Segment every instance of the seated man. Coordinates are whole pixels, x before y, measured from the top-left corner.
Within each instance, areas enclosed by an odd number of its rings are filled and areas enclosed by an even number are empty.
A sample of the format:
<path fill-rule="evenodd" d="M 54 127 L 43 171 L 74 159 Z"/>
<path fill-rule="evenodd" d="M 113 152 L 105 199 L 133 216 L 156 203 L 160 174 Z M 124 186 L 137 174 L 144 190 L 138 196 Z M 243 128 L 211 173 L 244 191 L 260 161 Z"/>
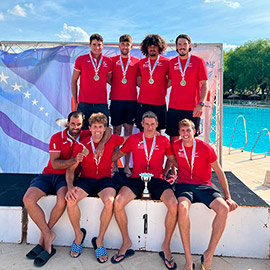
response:
<path fill-rule="evenodd" d="M 179 122 L 179 134 L 182 138 L 173 142 L 173 150 L 176 156 L 178 165 L 178 181 L 175 188 L 175 193 L 179 203 L 178 210 L 178 223 L 186 259 L 185 270 L 195 269 L 190 249 L 190 230 L 189 209 L 192 203 L 201 202 L 211 209 L 215 211 L 216 215 L 212 225 L 212 233 L 208 247 L 201 257 L 201 270 L 210 270 L 213 256 L 217 245 L 224 231 L 229 211 L 235 210 L 238 206 L 231 198 L 226 177 L 217 160 L 217 157 L 212 147 L 203 141 L 194 138 L 196 131 L 194 123 L 190 120 L 184 119 Z M 211 167 L 216 173 L 224 193 L 225 199 L 222 198 L 220 192 L 213 187 L 211 181 Z"/>
<path fill-rule="evenodd" d="M 128 233 L 127 222 L 127 218 L 125 210 L 125 206 L 131 201 L 136 198 L 140 198 L 144 188 L 144 183 L 140 178 L 139 174 L 146 172 L 153 174 L 154 176 L 149 183 L 148 187 L 153 199 L 161 199 L 168 209 L 167 215 L 165 221 L 165 237 L 160 254 L 167 268 L 172 269 L 176 269 L 176 265 L 171 254 L 170 245 L 171 238 L 174 231 L 177 219 L 177 201 L 170 184 L 163 179 L 163 164 L 165 155 L 177 166 L 176 158 L 173 154 L 169 140 L 165 136 L 159 135 L 157 137 L 156 131 L 158 124 L 157 116 L 152 112 L 145 112 L 142 117 L 142 124 L 144 131 L 130 136 L 124 146 L 114 154 L 113 161 L 114 161 L 126 154 L 131 152 L 133 156 L 133 166 L 132 175 L 120 190 L 114 202 L 114 212 L 116 220 L 120 229 L 123 241 L 118 254 L 111 258 L 112 263 L 119 263 L 127 257 L 133 255 L 134 251 L 131 249 L 132 243 Z"/>
<path fill-rule="evenodd" d="M 68 118 L 67 127 L 64 131 L 54 134 L 51 138 L 49 146 L 50 159 L 47 167 L 43 170 L 42 174 L 33 179 L 29 187 L 24 196 L 23 201 L 29 215 L 41 231 L 41 236 L 38 245 L 31 250 L 26 256 L 30 259 L 35 259 L 34 263 L 38 266 L 44 265 L 50 257 L 54 255 L 56 251 L 52 246 L 52 243 L 56 236 L 52 229 L 62 215 L 66 207 L 65 196 L 67 190 L 66 185 L 65 176 L 66 168 L 72 165 L 76 164 L 82 160 L 83 156 L 80 152 L 76 157 L 71 157 L 74 147 L 78 144 L 77 140 L 79 137 L 83 123 L 84 115 L 80 112 L 70 112 Z M 44 212 L 37 203 L 40 198 L 44 196 L 56 192 L 57 200 L 56 204 L 52 210 L 48 223 L 46 221 Z"/>
<path fill-rule="evenodd" d="M 74 157 L 83 152 L 84 157 L 81 163 L 81 174 L 77 181 L 74 181 L 74 173 L 76 168 L 79 164 L 79 161 L 66 170 L 66 178 L 68 190 L 66 196 L 68 214 L 75 233 L 75 239 L 72 245 L 70 255 L 75 258 L 81 254 L 82 246 L 86 232 L 84 229 L 80 229 L 80 210 L 78 206 L 78 202 L 89 195 L 97 194 L 105 205 L 100 216 L 100 228 L 98 237 L 93 237 L 92 242 L 93 246 L 96 251 L 97 260 L 101 263 L 107 262 L 108 256 L 106 250 L 103 245 L 104 236 L 105 234 L 113 214 L 113 204 L 116 191 L 111 178 L 111 161 L 114 148 L 124 143 L 125 139 L 117 135 L 112 135 L 110 139 L 105 143 L 103 155 L 98 157 L 94 155 L 96 147 L 99 145 L 107 126 L 107 117 L 102 113 L 93 113 L 89 119 L 89 129 L 93 135 L 85 138 L 81 144 L 76 145 L 72 155 Z"/>

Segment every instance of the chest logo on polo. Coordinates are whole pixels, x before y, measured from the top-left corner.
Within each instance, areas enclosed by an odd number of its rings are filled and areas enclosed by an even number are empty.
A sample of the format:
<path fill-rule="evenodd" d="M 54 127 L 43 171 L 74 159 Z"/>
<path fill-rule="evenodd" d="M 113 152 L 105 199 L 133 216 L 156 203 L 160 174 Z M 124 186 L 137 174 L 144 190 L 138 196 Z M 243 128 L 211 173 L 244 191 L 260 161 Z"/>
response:
<path fill-rule="evenodd" d="M 174 65 L 174 70 L 179 70 L 179 65 L 180 64 L 176 63 Z M 189 63 L 187 68 L 192 68 L 192 63 Z"/>
<path fill-rule="evenodd" d="M 138 149 L 144 149 L 144 142 L 142 141 L 140 141 L 137 146 Z"/>

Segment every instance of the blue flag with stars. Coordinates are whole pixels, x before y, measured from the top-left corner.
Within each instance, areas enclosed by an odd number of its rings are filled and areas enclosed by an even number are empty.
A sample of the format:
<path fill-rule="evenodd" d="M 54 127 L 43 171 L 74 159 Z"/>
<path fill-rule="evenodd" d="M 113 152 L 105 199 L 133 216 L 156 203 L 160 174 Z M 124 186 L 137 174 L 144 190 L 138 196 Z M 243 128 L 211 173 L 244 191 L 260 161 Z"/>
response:
<path fill-rule="evenodd" d="M 76 58 L 81 55 L 89 53 L 89 46 L 60 46 L 55 48 L 32 49 L 19 53 L 15 53 L 11 54 L 5 51 L 0 50 L 0 141 L 1 148 L 0 163 L 0 172 L 9 173 L 40 173 L 47 164 L 49 157 L 49 142 L 52 135 L 64 129 L 56 124 L 56 119 L 66 118 L 71 110 L 71 78 Z M 208 73 L 209 86 L 212 98 L 214 100 L 217 82 L 219 63 L 219 54 L 212 48 L 204 48 L 200 51 L 198 47 L 192 50 L 192 52 L 204 58 L 206 62 Z M 105 46 L 103 49 L 103 54 L 109 57 L 114 56 L 120 53 L 119 48 L 115 46 Z M 205 117 L 204 122 L 211 125 L 212 107 L 214 107 L 209 105 L 205 110 Z M 138 47 L 131 50 L 131 55 L 138 58 L 144 57 Z M 169 48 L 164 55 L 169 58 L 176 56 L 177 52 Z M 210 126 L 203 129 L 210 131 Z M 170 90 L 168 90 L 167 103 Z M 110 90 L 108 85 L 108 95 Z"/>

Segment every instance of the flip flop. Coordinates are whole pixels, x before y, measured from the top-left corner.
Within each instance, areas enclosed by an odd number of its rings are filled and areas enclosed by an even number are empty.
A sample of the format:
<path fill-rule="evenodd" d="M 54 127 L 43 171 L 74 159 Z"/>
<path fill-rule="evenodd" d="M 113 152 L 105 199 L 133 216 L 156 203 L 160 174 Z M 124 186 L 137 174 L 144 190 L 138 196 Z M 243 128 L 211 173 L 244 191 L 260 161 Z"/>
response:
<path fill-rule="evenodd" d="M 130 172 L 124 172 L 124 175 L 128 178 L 130 178 L 132 175 L 132 173 Z"/>
<path fill-rule="evenodd" d="M 46 264 L 51 257 L 56 253 L 56 251 L 53 247 L 52 245 L 51 249 L 51 253 L 50 254 L 45 250 L 42 251 L 34 260 L 34 265 L 38 267 L 40 267 Z"/>
<path fill-rule="evenodd" d="M 132 249 L 128 249 L 125 254 L 120 254 L 120 256 L 118 251 L 116 254 L 116 259 L 122 257 L 119 261 L 116 261 L 113 255 L 112 259 L 111 257 L 111 262 L 114 264 L 120 263 L 121 262 L 128 257 L 133 256 L 135 253 L 136 252 Z"/>
<path fill-rule="evenodd" d="M 80 244 L 78 246 L 75 242 L 74 240 L 71 246 L 70 252 L 70 256 L 73 258 L 78 258 L 81 254 L 82 249 L 82 245 L 85 239 L 86 234 L 86 230 L 83 228 L 81 228 L 82 234 L 83 232 L 83 237 Z M 72 257 L 71 252 L 75 252 L 79 254 L 77 256 L 73 256 Z"/>
<path fill-rule="evenodd" d="M 97 245 L 96 243 L 97 237 L 93 237 L 91 241 L 94 249 L 95 250 L 96 258 L 99 263 L 103 263 L 107 262 L 108 258 L 108 254 L 105 247 L 103 246 L 102 246 L 98 248 L 97 249 Z M 103 256 L 105 255 L 107 256 L 107 260 L 103 261 L 100 260 L 100 257 Z"/>
<path fill-rule="evenodd" d="M 205 266 L 204 265 L 204 255 L 202 255 L 201 258 L 201 270 L 206 270 Z M 211 270 L 211 266 L 210 268 L 207 270 Z"/>
<path fill-rule="evenodd" d="M 162 251 L 160 251 L 159 254 L 160 257 L 162 258 L 167 269 L 176 269 L 177 267 L 177 265 L 174 261 L 173 255 L 170 259 L 171 260 L 166 259 L 165 256 L 164 252 Z M 167 266 L 166 262 L 170 264 L 169 265 L 173 264 L 171 263 L 174 262 L 174 266 L 172 267 L 168 267 L 168 264 Z"/>
<path fill-rule="evenodd" d="M 26 255 L 27 258 L 31 260 L 33 260 L 45 249 L 40 245 L 39 244 L 37 245 L 29 251 Z"/>
<path fill-rule="evenodd" d="M 115 170 L 117 171 L 112 171 L 112 177 L 119 173 L 119 170 Z"/>

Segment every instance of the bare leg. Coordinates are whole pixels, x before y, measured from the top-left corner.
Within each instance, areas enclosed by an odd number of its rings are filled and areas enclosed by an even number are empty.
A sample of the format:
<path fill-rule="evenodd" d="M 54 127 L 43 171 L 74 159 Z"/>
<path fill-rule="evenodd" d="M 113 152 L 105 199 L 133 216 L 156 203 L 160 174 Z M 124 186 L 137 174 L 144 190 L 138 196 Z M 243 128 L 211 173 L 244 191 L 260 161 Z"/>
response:
<path fill-rule="evenodd" d="M 40 243 L 48 253 L 51 253 L 51 245 L 56 236 L 54 232 L 50 230 L 50 229 L 47 224 L 45 217 L 45 215 L 42 209 L 37 203 L 40 198 L 46 195 L 43 191 L 36 187 L 30 187 L 25 194 L 23 200 L 25 206 L 27 210 L 29 215 L 36 225 L 37 225 L 41 232 L 42 238 L 41 236 L 42 242 L 43 243 Z M 45 239 L 45 241 L 42 240 Z"/>
<path fill-rule="evenodd" d="M 60 218 L 64 212 L 66 207 L 66 203 L 65 196 L 67 191 L 67 187 L 66 186 L 62 186 L 57 192 L 57 200 L 55 205 L 51 212 L 50 217 L 48 223 L 48 227 L 51 229 L 57 222 Z"/>
<path fill-rule="evenodd" d="M 130 158 L 131 154 L 126 154 L 125 157 L 124 173 L 128 174 L 126 175 L 131 175 L 131 172 L 129 166 Z M 130 136 L 132 134 L 133 128 L 133 124 L 124 124 L 124 136 Z"/>
<path fill-rule="evenodd" d="M 83 237 L 83 234 L 80 228 L 80 220 L 81 214 L 80 210 L 78 206 L 78 202 L 82 199 L 88 196 L 88 194 L 82 189 L 78 187 L 76 195 L 77 196 L 77 200 L 76 201 L 74 200 L 67 201 L 67 210 L 70 221 L 74 230 L 75 236 L 75 240 L 74 240 L 77 245 L 80 245 Z M 71 252 L 70 256 L 71 255 L 73 257 L 77 257 L 78 253 L 76 252 Z"/>
<path fill-rule="evenodd" d="M 118 194 L 115 199 L 114 206 L 114 214 L 122 236 L 122 244 L 119 250 L 119 255 L 125 254 L 128 249 L 132 246 L 132 242 L 129 236 L 127 222 L 128 222 L 126 213 L 125 208 L 126 205 L 131 201 L 136 198 L 136 196 L 128 187 L 124 186 L 120 189 L 120 190 Z M 115 260 L 118 261 L 122 259 L 121 257 L 119 258 L 114 257 Z"/>
<path fill-rule="evenodd" d="M 60 218 L 64 212 L 66 207 L 66 204 L 65 195 L 68 187 L 64 186 L 57 191 L 57 200 L 55 205 L 51 212 L 48 224 L 49 229 L 52 229 L 57 222 Z M 40 238 L 39 243 L 43 243 L 44 241 L 44 240 L 42 233 Z M 45 240 L 45 247 L 46 245 L 46 238 Z M 50 244 L 49 242 L 48 245 Z"/>
<path fill-rule="evenodd" d="M 123 125 L 118 125 L 120 126 L 113 126 L 113 134 L 119 135 L 121 134 L 122 126 Z M 118 161 L 119 160 L 115 161 L 113 167 L 112 172 L 114 173 L 119 171 L 118 168 Z M 116 152 L 119 148 L 120 147 L 115 147 L 114 152 Z"/>
<path fill-rule="evenodd" d="M 98 248 L 102 246 L 103 246 L 104 236 L 111 220 L 113 214 L 113 210 L 114 198 L 116 193 L 115 189 L 111 188 L 105 188 L 105 189 L 98 193 L 98 195 L 101 199 L 104 205 L 104 207 L 101 213 L 100 218 L 100 227 L 99 234 L 97 238 L 96 243 Z M 107 261 L 108 257 L 106 256 L 102 256 L 98 259 L 103 262 Z"/>
<path fill-rule="evenodd" d="M 191 202 L 185 197 L 179 197 L 178 200 L 178 224 L 180 232 L 182 242 L 185 254 L 186 263 L 184 268 L 188 270 L 192 269 L 193 260 L 192 258 L 190 246 L 190 226 L 189 211 L 191 204 Z"/>
<path fill-rule="evenodd" d="M 221 198 L 217 198 L 210 204 L 210 208 L 214 210 L 216 214 L 212 224 L 212 232 L 209 244 L 207 249 L 204 253 L 204 265 L 206 270 L 210 268 L 211 266 L 213 256 L 218 243 L 224 231 L 226 224 L 229 211 L 229 207 L 225 201 Z"/>
<path fill-rule="evenodd" d="M 172 190 L 171 189 L 167 189 L 163 193 L 162 192 L 161 199 L 168 209 L 168 211 L 165 220 L 165 237 L 164 241 L 162 245 L 162 249 L 164 253 L 166 259 L 170 260 L 172 256 L 170 246 L 171 239 L 176 226 L 177 218 L 177 207 L 178 203 L 176 198 Z M 168 265 L 169 268 L 174 266 L 174 261 L 171 266 L 168 262 L 164 262 Z"/>
<path fill-rule="evenodd" d="M 176 174 L 176 167 L 172 165 L 172 163 L 167 159 L 165 166 L 164 173 L 164 177 L 166 176 L 170 169 L 171 169 L 171 171 L 170 175 L 175 176 Z M 179 136 L 174 136 L 170 137 L 171 146 L 173 143 L 173 142 L 177 140 L 178 138 L 179 140 Z"/>

